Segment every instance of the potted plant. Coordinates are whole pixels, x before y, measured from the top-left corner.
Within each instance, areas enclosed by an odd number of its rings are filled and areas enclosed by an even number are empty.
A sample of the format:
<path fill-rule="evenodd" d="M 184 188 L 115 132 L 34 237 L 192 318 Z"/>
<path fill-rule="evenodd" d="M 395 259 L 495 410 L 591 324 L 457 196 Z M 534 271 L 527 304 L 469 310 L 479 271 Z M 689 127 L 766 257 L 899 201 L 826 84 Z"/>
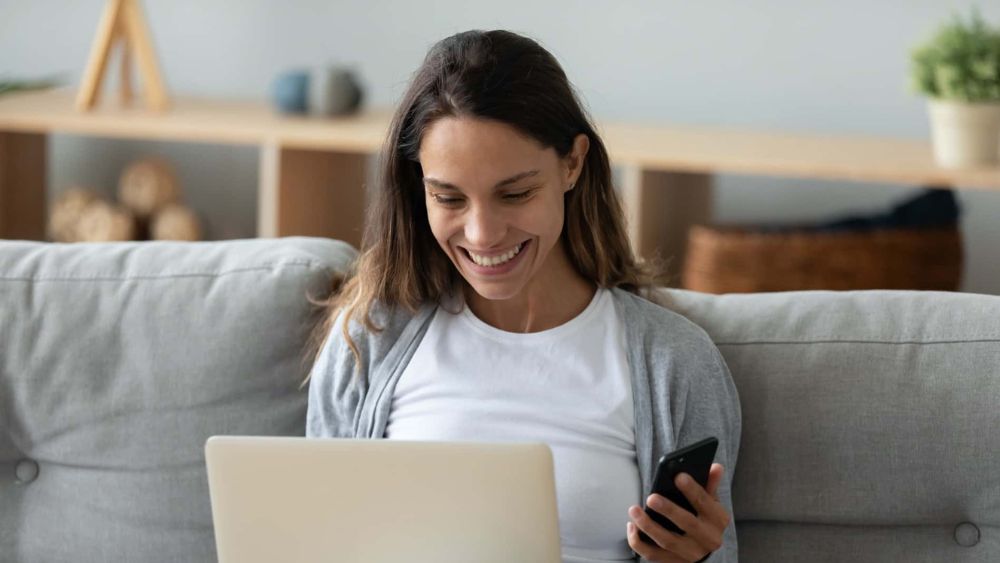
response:
<path fill-rule="evenodd" d="M 928 104 L 935 158 L 938 164 L 945 167 L 968 167 L 993 165 L 1000 161 L 1000 30 L 992 28 L 985 23 L 978 11 L 974 11 L 968 23 L 956 15 L 951 23 L 944 24 L 930 40 L 912 51 L 912 72 L 913 88 L 930 97 Z"/>

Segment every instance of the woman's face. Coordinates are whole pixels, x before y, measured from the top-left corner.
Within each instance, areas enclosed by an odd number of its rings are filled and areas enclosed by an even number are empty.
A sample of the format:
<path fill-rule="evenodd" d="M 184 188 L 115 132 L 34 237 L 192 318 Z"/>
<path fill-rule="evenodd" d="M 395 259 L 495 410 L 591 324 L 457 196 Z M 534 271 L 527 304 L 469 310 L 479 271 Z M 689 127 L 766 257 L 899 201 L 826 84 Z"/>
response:
<path fill-rule="evenodd" d="M 465 117 L 445 117 L 434 122 L 424 133 L 419 152 L 423 176 L 428 217 L 433 235 L 459 272 L 477 294 L 489 300 L 511 299 L 532 283 L 540 283 L 559 278 L 553 270 L 568 267 L 560 240 L 564 219 L 564 195 L 576 180 L 587 146 L 587 136 L 579 135 L 572 154 L 561 160 L 553 148 L 545 147 L 503 122 Z"/>

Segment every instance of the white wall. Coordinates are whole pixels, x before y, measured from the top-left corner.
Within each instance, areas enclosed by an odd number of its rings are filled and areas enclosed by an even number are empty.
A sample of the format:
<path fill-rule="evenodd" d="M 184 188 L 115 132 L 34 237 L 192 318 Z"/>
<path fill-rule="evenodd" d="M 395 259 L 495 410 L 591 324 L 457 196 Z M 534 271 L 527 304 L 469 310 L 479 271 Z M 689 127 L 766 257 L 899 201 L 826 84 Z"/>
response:
<path fill-rule="evenodd" d="M 454 32 L 472 28 L 505 28 L 533 36 L 557 56 L 596 117 L 767 128 L 791 131 L 925 137 L 929 133 L 922 99 L 907 90 L 908 51 L 957 9 L 964 15 L 975 2 L 928 0 L 774 0 L 753 3 L 742 0 L 662 1 L 536 1 L 475 2 L 451 0 L 413 2 L 288 0 L 144 0 L 169 89 L 178 93 L 251 98 L 266 97 L 272 78 L 283 69 L 339 62 L 356 65 L 366 86 L 369 104 L 394 104 L 431 43 Z M 83 139 L 59 135 L 51 145 L 51 193 L 78 183 L 112 190 L 121 167 L 132 158 L 149 153 L 162 154 L 177 162 L 189 199 L 210 221 L 210 235 L 217 238 L 252 236 L 255 223 L 256 151 L 252 148 Z M 104 0 L 0 0 L 0 75 L 31 77 L 62 71 L 74 85 L 83 70 Z M 849 212 L 879 211 L 911 193 L 915 187 L 723 175 L 718 182 L 717 217 L 722 222 L 790 221 L 832 217 Z M 994 248 L 1000 241 L 1000 192 L 962 191 L 967 260 L 964 290 L 1000 295 L 1000 261 Z M 981 5 L 983 16 L 1000 25 L 1000 2 Z"/>

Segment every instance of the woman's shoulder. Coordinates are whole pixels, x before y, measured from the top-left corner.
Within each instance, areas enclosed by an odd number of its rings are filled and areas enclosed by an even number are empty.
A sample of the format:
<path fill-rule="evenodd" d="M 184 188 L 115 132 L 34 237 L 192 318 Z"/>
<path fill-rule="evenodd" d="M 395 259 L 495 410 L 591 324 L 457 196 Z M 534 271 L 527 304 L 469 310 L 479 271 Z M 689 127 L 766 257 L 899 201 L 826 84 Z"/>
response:
<path fill-rule="evenodd" d="M 612 292 L 620 306 L 624 320 L 645 338 L 657 340 L 661 338 L 677 344 L 684 343 L 707 345 L 714 349 L 715 345 L 705 330 L 685 316 L 670 308 L 670 296 L 665 292 L 657 288 L 647 290 L 654 293 L 648 297 L 636 294 L 616 287 Z"/>
<path fill-rule="evenodd" d="M 347 310 L 340 310 L 331 326 L 324 347 L 333 352 L 349 348 L 348 338 L 363 356 L 367 354 L 369 361 L 380 357 L 389 349 L 412 322 L 426 312 L 429 306 L 422 306 L 414 311 L 402 306 L 375 302 L 367 312 L 358 309 L 349 315 Z"/>
<path fill-rule="evenodd" d="M 419 314 L 424 307 L 419 307 L 415 310 L 411 310 L 401 305 L 384 303 L 380 301 L 375 301 L 367 312 L 370 321 L 374 328 L 376 333 L 386 332 L 392 334 L 400 331 Z M 374 333 L 365 325 L 363 317 L 364 312 L 359 308 L 356 314 L 352 315 L 350 322 L 349 332 L 353 335 L 357 334 L 359 337 L 366 333 L 370 334 Z M 344 321 L 344 312 L 340 313 L 337 321 L 340 326 Z"/>
<path fill-rule="evenodd" d="M 307 414 L 307 436 L 348 437 L 357 435 L 360 406 L 373 382 L 372 377 L 399 338 L 422 310 L 412 311 L 402 307 L 390 307 L 376 303 L 367 313 L 359 310 L 353 315 L 342 309 L 329 325 L 323 343 L 310 372 L 309 403 Z"/>
<path fill-rule="evenodd" d="M 703 328 L 680 313 L 669 308 L 669 294 L 661 293 L 667 300 L 665 305 L 622 290 L 616 290 L 616 296 L 621 304 L 622 314 L 626 324 L 626 337 L 632 353 L 641 355 L 643 360 L 640 364 L 648 370 L 654 385 L 677 385 L 681 388 L 709 390 L 708 395 L 718 392 L 730 393 L 733 383 L 723 355 L 709 335 Z"/>

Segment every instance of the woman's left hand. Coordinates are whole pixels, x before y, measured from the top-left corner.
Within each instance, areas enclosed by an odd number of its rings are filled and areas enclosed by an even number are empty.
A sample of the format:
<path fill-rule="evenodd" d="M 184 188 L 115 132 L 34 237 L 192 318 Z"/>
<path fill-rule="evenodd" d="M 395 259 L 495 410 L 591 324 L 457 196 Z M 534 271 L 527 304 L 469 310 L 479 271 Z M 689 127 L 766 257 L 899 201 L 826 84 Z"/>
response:
<path fill-rule="evenodd" d="M 724 532 L 731 520 L 731 516 L 717 498 L 717 491 L 724 472 L 722 464 L 713 464 L 710 470 L 707 488 L 703 488 L 687 474 L 681 473 L 674 482 L 697 512 L 697 517 L 678 505 L 659 495 L 653 494 L 647 498 L 647 505 L 667 518 L 687 534 L 682 536 L 667 530 L 654 521 L 638 506 L 629 507 L 630 521 L 627 526 L 627 538 L 631 549 L 648 561 L 674 563 L 699 561 L 722 546 Z M 658 545 L 651 545 L 642 541 L 639 536 L 640 529 Z"/>

